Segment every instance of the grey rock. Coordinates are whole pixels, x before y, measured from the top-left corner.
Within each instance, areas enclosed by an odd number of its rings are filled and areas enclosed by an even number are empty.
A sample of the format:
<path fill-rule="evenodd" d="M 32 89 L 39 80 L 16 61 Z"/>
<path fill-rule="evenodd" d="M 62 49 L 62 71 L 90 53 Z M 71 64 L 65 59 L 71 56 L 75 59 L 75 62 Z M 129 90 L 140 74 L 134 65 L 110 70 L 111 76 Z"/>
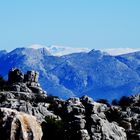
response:
<path fill-rule="evenodd" d="M 39 73 L 35 71 L 27 71 L 27 74 L 25 76 L 25 81 L 28 82 L 33 82 L 38 83 Z"/>
<path fill-rule="evenodd" d="M 21 71 L 17 69 L 12 69 L 9 74 L 9 81 L 7 86 L 10 88 L 9 91 L 4 91 L 0 92 L 0 109 L 5 108 L 0 114 L 1 118 L 5 123 L 4 128 L 3 128 L 0 120 L 0 135 L 6 129 L 7 136 L 12 138 L 12 140 L 15 140 L 17 134 L 20 129 L 20 124 L 25 125 L 28 121 L 28 127 L 26 132 L 21 129 L 22 135 L 18 134 L 18 138 L 21 139 L 26 134 L 30 140 L 38 140 L 42 137 L 42 133 L 40 129 L 40 125 L 38 123 L 42 125 L 43 133 L 49 135 L 46 129 L 48 130 L 53 128 L 52 132 L 56 135 L 58 140 L 60 135 L 64 134 L 64 140 L 99 140 L 127 140 L 126 132 L 132 135 L 132 137 L 138 137 L 139 133 L 135 131 L 132 134 L 132 130 L 139 130 L 138 128 L 140 123 L 140 117 L 138 109 L 133 106 L 124 108 L 117 106 L 113 106 L 109 107 L 104 104 L 95 102 L 93 99 L 87 96 L 84 96 L 80 98 L 71 98 L 65 101 L 55 97 L 45 95 L 45 91 L 41 88 L 38 82 L 38 78 L 39 74 L 34 71 L 29 71 L 24 75 Z M 115 112 L 115 115 L 121 120 L 122 124 L 112 118 L 111 118 L 110 114 Z M 37 133 L 32 126 L 39 128 L 39 134 L 34 135 L 32 134 Z M 48 138 L 43 136 L 42 140 L 46 140 Z M 24 116 L 27 120 L 23 122 Z M 130 98 L 134 105 L 134 100 Z M 31 126 L 34 121 L 35 125 Z M 58 130 L 54 130 L 56 126 Z M 9 118 L 4 116 L 11 116 Z M 19 117 L 22 119 L 21 121 Z M 137 101 L 138 104 L 138 98 Z"/>
<path fill-rule="evenodd" d="M 20 70 L 16 68 L 14 68 L 10 70 L 8 76 L 8 82 L 10 83 L 23 82 L 24 78 L 24 76 Z"/>
<path fill-rule="evenodd" d="M 1 113 L 0 120 L 0 136 L 1 140 L 17 140 L 15 139 L 21 140 L 19 139 L 26 140 L 41 140 L 43 133 L 42 135 L 42 130 L 40 125 L 37 121 L 35 117 L 27 114 L 10 109 L 4 108 L 0 108 L 0 115 Z"/>
<path fill-rule="evenodd" d="M 80 136 L 80 140 L 90 140 L 90 137 L 87 130 L 85 129 L 83 129 L 78 132 L 78 133 Z"/>

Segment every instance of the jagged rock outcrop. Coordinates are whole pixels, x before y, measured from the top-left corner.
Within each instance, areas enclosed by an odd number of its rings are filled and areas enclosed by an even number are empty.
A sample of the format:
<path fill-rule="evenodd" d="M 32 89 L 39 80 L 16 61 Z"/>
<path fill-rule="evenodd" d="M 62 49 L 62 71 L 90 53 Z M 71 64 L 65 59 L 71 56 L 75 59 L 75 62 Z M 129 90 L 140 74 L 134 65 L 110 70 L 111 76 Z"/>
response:
<path fill-rule="evenodd" d="M 67 118 L 70 122 L 70 127 L 74 133 L 75 133 L 73 138 L 74 138 L 79 135 L 78 139 L 89 140 L 89 139 L 93 140 L 104 139 L 102 140 L 111 139 L 116 140 L 120 139 L 121 140 L 125 140 L 126 138 L 126 136 L 123 128 L 119 127 L 116 123 L 112 122 L 110 123 L 107 119 L 105 113 L 108 109 L 108 107 L 104 104 L 97 103 L 87 96 L 83 96 L 82 98 L 74 98 L 67 101 L 66 100 L 67 114 Z"/>
<path fill-rule="evenodd" d="M 107 115 L 106 113 L 108 120 L 109 120 L 117 122 L 118 124 L 124 128 L 127 134 L 127 136 L 128 140 L 139 140 L 140 138 L 140 94 L 136 94 L 138 95 L 134 95 L 129 97 L 122 97 L 118 104 L 119 105 L 111 106 L 110 110 L 108 110 Z"/>
<path fill-rule="evenodd" d="M 39 102 L 39 98 L 42 98 L 40 99 L 45 100 L 45 97 L 40 96 L 42 97 L 35 96 L 30 93 L 18 92 L 0 92 L 1 100 L 2 98 L 0 105 L 0 107 L 5 107 L 13 109 L 18 111 L 27 113 L 31 115 L 33 115 L 37 117 L 38 121 L 42 122 L 45 118 L 47 116 L 49 116 L 53 118 L 58 118 L 58 117 L 46 109 L 48 108 L 49 104 L 45 102 Z M 38 102 L 37 100 L 38 98 Z"/>
<path fill-rule="evenodd" d="M 34 116 L 33 116 L 20 112 L 11 109 L 5 108 L 0 108 L 0 139 L 3 140 L 36 140 L 41 140 L 43 133 L 42 135 L 42 131 L 41 127 Z"/>
<path fill-rule="evenodd" d="M 12 69 L 9 74 L 8 82 L 6 80 L 4 87 L 0 93 L 0 135 L 5 135 L 4 140 L 15 140 L 19 139 L 28 140 L 53 140 L 57 139 L 66 140 L 121 140 L 127 140 L 138 139 L 139 134 L 139 128 L 140 120 L 139 122 L 140 110 L 139 112 L 140 97 L 138 96 L 128 98 L 129 102 L 123 106 L 107 106 L 106 104 L 100 103 L 95 102 L 91 97 L 85 96 L 78 98 L 74 97 L 67 100 L 62 100 L 56 97 L 46 95 L 42 88 L 40 86 L 38 82 L 38 78 L 39 74 L 34 71 L 29 71 L 24 75 L 20 70 L 16 69 Z"/>
<path fill-rule="evenodd" d="M 8 75 L 8 79 L 9 87 L 11 91 L 26 92 L 30 92 L 31 94 L 31 92 L 39 94 L 45 94 L 45 90 L 44 92 L 42 88 L 41 89 L 39 82 L 38 84 L 39 73 L 35 71 L 27 71 L 26 75 L 25 73 L 24 75 L 19 69 L 15 68 L 11 69 Z"/>

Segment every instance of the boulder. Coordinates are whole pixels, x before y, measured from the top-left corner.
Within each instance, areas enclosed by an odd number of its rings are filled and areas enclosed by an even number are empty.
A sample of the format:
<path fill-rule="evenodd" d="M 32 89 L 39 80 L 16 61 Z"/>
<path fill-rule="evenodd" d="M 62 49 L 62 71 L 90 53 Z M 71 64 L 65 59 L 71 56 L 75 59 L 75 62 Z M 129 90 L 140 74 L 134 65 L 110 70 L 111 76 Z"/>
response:
<path fill-rule="evenodd" d="M 23 82 L 24 80 L 24 75 L 19 69 L 15 68 L 14 68 L 10 70 L 8 76 L 8 82 L 11 83 Z"/>
<path fill-rule="evenodd" d="M 39 73 L 35 71 L 27 71 L 27 74 L 25 74 L 25 82 L 33 82 L 38 83 Z"/>
<path fill-rule="evenodd" d="M 44 90 L 40 86 L 38 82 L 38 78 L 39 74 L 34 71 L 29 71 L 24 75 L 20 70 L 16 69 L 12 69 L 9 73 L 9 79 L 8 77 L 7 87 L 9 87 L 9 91 L 0 92 L 0 136 L 6 140 L 10 139 L 13 140 L 19 139 L 28 140 L 41 140 L 41 136 L 42 140 L 51 139 L 72 140 L 76 139 L 77 140 L 126 140 L 128 135 L 134 137 L 139 137 L 139 130 L 140 119 L 139 108 L 135 106 L 135 101 L 139 102 L 138 97 L 134 100 L 130 98 L 134 106 L 129 107 L 109 106 L 105 104 L 96 102 L 91 98 L 87 96 L 84 96 L 80 98 L 74 97 L 64 101 L 58 98 L 51 96 L 46 96 Z M 42 138 L 42 131 L 44 132 L 43 136 Z M 41 125 L 42 127 L 43 130 L 41 130 Z"/>
<path fill-rule="evenodd" d="M 10 109 L 4 108 L 0 108 L 0 139 L 3 140 L 21 140 L 19 139 L 26 140 L 41 140 L 42 138 L 42 130 L 40 125 L 37 121 L 37 119 L 33 116 L 20 112 Z"/>

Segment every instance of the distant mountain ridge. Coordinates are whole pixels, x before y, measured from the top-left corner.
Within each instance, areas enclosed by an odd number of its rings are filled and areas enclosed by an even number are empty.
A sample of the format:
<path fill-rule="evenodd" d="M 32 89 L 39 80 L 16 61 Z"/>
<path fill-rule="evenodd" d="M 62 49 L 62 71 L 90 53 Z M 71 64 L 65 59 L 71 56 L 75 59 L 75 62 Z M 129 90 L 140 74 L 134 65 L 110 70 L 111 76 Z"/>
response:
<path fill-rule="evenodd" d="M 67 55 L 73 53 L 84 52 L 88 52 L 92 49 L 86 48 L 76 48 L 61 46 L 54 45 L 48 46 L 43 45 L 35 44 L 28 47 L 29 48 L 38 49 L 42 48 L 46 48 L 52 55 L 56 56 L 60 56 Z"/>
<path fill-rule="evenodd" d="M 58 96 L 64 99 L 75 96 L 81 96 L 85 94 L 95 99 L 104 98 L 110 100 L 115 98 L 119 98 L 124 95 L 128 95 L 135 94 L 140 92 L 140 52 L 133 53 L 122 55 L 116 56 L 112 56 L 107 53 L 103 52 L 99 50 L 92 50 L 88 52 L 79 52 L 66 55 L 59 56 L 55 56 L 50 53 L 46 48 L 35 48 L 37 49 L 29 48 L 18 48 L 10 52 L 0 51 L 0 73 L 5 77 L 7 77 L 8 70 L 14 67 L 20 68 L 24 72 L 32 69 L 38 71 L 40 74 L 40 78 L 39 80 L 43 88 L 50 94 Z"/>
<path fill-rule="evenodd" d="M 88 52 L 92 50 L 91 48 L 85 48 L 69 47 L 65 46 L 51 45 L 49 46 L 37 44 L 34 44 L 27 47 L 28 48 L 38 49 L 41 48 L 46 48 L 52 55 L 57 56 L 61 56 L 70 54 L 75 53 L 84 52 Z M 140 51 L 140 48 L 104 48 L 106 49 L 103 48 L 99 49 L 99 50 L 103 52 L 107 52 L 109 54 L 114 56 L 119 55 L 130 53 Z"/>

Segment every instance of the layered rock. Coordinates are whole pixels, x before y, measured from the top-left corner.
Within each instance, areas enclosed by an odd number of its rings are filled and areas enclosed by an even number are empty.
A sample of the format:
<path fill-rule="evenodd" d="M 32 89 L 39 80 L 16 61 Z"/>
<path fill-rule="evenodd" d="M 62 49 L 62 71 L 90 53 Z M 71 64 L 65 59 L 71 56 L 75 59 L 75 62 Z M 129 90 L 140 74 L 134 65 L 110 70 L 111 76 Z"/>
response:
<path fill-rule="evenodd" d="M 41 127 L 34 116 L 33 116 L 20 112 L 11 109 L 5 108 L 0 108 L 0 139 L 3 140 L 22 140 L 41 140 L 43 133 L 42 135 L 42 131 Z"/>
<path fill-rule="evenodd" d="M 69 137 L 66 137 L 72 140 L 74 139 L 81 140 L 125 140 L 127 139 L 125 131 L 125 129 L 119 126 L 118 125 L 116 122 L 109 122 L 106 116 L 106 112 L 110 109 L 107 105 L 95 102 L 90 98 L 88 96 L 84 96 L 80 98 L 72 98 L 60 104 L 63 106 L 56 108 L 56 105 L 54 105 L 55 101 L 54 102 L 54 103 L 50 105 L 53 110 L 60 116 L 64 123 L 65 134 L 63 134 Z M 55 107 L 52 107 L 53 104 Z M 59 109 L 59 113 L 58 111 Z"/>
<path fill-rule="evenodd" d="M 4 140 L 15 140 L 19 139 L 28 140 L 45 140 L 49 139 L 53 140 L 57 139 L 66 140 L 119 140 L 124 140 L 129 139 L 129 135 L 131 131 L 135 127 L 137 129 L 139 120 L 139 108 L 138 107 L 134 108 L 136 104 L 135 100 L 131 99 L 135 103 L 133 106 L 125 108 L 125 109 L 120 106 L 108 106 L 105 104 L 95 102 L 95 101 L 87 96 L 84 96 L 80 98 L 71 98 L 65 101 L 60 99 L 56 97 L 46 95 L 42 88 L 40 86 L 38 82 L 38 78 L 39 74 L 34 71 L 29 71 L 24 75 L 20 70 L 16 69 L 12 69 L 9 74 L 9 78 L 0 94 L 0 135 L 4 134 Z M 132 118 L 136 118 L 134 122 L 136 122 L 132 125 Z M 130 109 L 131 110 L 136 110 L 132 112 L 138 112 L 138 113 L 131 113 Z M 118 122 L 117 118 L 123 119 Z M 113 117 L 113 113 L 115 114 Z"/>
<path fill-rule="evenodd" d="M 125 132 L 126 130 L 128 140 L 139 140 L 140 138 L 140 94 L 138 94 L 133 96 L 127 97 L 121 97 L 123 98 L 119 101 L 118 105 L 112 106 L 111 107 L 109 111 L 108 109 L 107 116 L 108 120 L 114 121 L 116 122 L 125 129 Z"/>
<path fill-rule="evenodd" d="M 26 92 L 31 92 L 39 94 L 45 94 L 45 90 L 44 92 L 42 88 L 41 89 L 39 82 L 38 84 L 39 73 L 35 71 L 27 71 L 26 75 L 25 73 L 24 75 L 19 69 L 15 68 L 11 69 L 8 75 L 8 79 L 9 87 L 11 91 Z"/>

